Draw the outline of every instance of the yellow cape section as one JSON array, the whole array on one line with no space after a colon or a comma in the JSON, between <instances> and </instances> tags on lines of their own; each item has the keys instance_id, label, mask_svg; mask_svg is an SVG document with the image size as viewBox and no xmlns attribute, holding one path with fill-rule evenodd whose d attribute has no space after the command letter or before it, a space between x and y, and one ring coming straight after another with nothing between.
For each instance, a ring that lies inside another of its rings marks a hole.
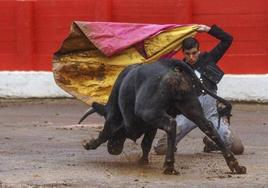
<instances>
[{"instance_id":1,"label":"yellow cape section","mask_svg":"<svg viewBox=\"0 0 268 188\"><path fill-rule=\"evenodd\" d=\"M145 40L144 41L144 47L147 57L143 57L137 50L135 47L131 47L109 58L104 55L87 39L83 30L83 25L78 26L73 23L71 32L68 38L64 41L62 46L59 51L55 53L52 63L53 63L53 70L55 81L62 89L82 101L90 105L94 102L106 103L118 74L127 66L131 64L142 63L149 63L158 59L162 56L173 51L178 51L181 47L182 40L187 37L194 36L196 33L196 25L183 26L167 30L159 34Z\"/></svg>"}]
</instances>

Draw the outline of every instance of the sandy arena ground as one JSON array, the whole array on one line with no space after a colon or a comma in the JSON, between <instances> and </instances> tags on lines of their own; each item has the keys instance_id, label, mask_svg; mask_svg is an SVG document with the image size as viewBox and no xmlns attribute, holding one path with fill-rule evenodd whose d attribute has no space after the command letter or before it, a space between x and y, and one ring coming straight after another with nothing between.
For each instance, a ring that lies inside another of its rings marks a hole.
<instances>
[{"instance_id":1,"label":"sandy arena ground","mask_svg":"<svg viewBox=\"0 0 268 188\"><path fill-rule=\"evenodd\" d=\"M146 188L151 187L157 188L170 187L248 187L268 187L268 105L254 104L234 104L232 123L233 128L241 136L246 148L245 154L237 157L241 164L246 166L248 173L244 175L237 175L231 174L221 154L217 153L208 154L202 152L203 148L202 140L203 134L197 129L192 132L178 145L178 150L176 154L176 168L181 174L169 176L162 174L162 167L165 156L158 156L152 151L150 157L150 164L146 166L140 166L135 163L141 154L140 139L135 143L129 140L125 144L123 153L117 157L108 154L105 143L95 151L86 151L81 146L81 141L97 136L98 132L102 129L103 119L95 114L86 120L83 125L77 125L77 122L88 106L76 100L69 99L45 100L36 99L34 100L0 100L0 187L102 187L142 187ZM164 133L159 131L157 137Z\"/></svg>"}]
</instances>

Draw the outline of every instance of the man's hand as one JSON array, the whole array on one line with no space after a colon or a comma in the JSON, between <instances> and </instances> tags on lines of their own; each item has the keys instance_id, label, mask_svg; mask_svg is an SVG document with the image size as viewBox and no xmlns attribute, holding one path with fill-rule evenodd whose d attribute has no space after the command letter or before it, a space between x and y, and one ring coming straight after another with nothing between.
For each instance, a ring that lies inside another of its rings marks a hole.
<instances>
[{"instance_id":1,"label":"man's hand","mask_svg":"<svg viewBox=\"0 0 268 188\"><path fill-rule=\"evenodd\" d=\"M197 32L208 32L211 28L209 26L205 25L198 25Z\"/></svg>"}]
</instances>

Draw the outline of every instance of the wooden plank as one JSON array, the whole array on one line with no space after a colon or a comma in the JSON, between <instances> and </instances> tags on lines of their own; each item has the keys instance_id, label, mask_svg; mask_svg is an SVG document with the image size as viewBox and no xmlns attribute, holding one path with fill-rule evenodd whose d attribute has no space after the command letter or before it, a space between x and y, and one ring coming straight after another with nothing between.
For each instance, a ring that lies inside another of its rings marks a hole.
<instances>
[{"instance_id":1,"label":"wooden plank","mask_svg":"<svg viewBox=\"0 0 268 188\"><path fill-rule=\"evenodd\" d=\"M4 42L0 41L0 54L11 53L17 52L16 51L17 47L16 45L16 41L8 41Z\"/></svg>"},{"instance_id":2,"label":"wooden plank","mask_svg":"<svg viewBox=\"0 0 268 188\"><path fill-rule=\"evenodd\" d=\"M240 42L234 41L231 46L228 50L227 52L230 54L268 54L268 40L264 40L260 41L253 42L249 41L242 41ZM204 51L208 51L212 49L212 48L216 46L217 42L202 42L201 40L200 45L200 49Z\"/></svg>"},{"instance_id":3,"label":"wooden plank","mask_svg":"<svg viewBox=\"0 0 268 188\"><path fill-rule=\"evenodd\" d=\"M268 14L246 14L242 15L236 14L224 14L226 15L218 14L212 14L210 15L193 15L193 23L197 23L206 24L210 25L215 23L223 27L231 27L229 26L236 27L242 27L246 26L249 27L264 26L268 26Z\"/></svg>"},{"instance_id":4,"label":"wooden plank","mask_svg":"<svg viewBox=\"0 0 268 188\"><path fill-rule=\"evenodd\" d=\"M35 4L35 8L36 12L40 15L71 15L69 14L76 15L84 15L88 14L89 15L94 14L94 12L95 4L96 0L86 0L88 1L82 0L77 0L73 1L67 0L43 0L39 1L36 1Z\"/></svg>"},{"instance_id":5,"label":"wooden plank","mask_svg":"<svg viewBox=\"0 0 268 188\"><path fill-rule=\"evenodd\" d=\"M35 24L35 28L46 28L50 27L55 29L64 27L67 28L67 27L70 28L71 23L74 21L88 21L92 20L93 22L93 17L91 17L87 15L82 15L78 14L80 15L54 15L40 16L36 16L36 20L38 20Z\"/></svg>"},{"instance_id":6,"label":"wooden plank","mask_svg":"<svg viewBox=\"0 0 268 188\"><path fill-rule=\"evenodd\" d=\"M254 55L251 54L247 55L243 55L225 56L223 60L224 61L221 61L219 65L221 66L226 73L233 74L267 74L268 72L268 64L267 62L268 56L267 54L261 55Z\"/></svg>"},{"instance_id":7,"label":"wooden plank","mask_svg":"<svg viewBox=\"0 0 268 188\"><path fill-rule=\"evenodd\" d=\"M15 28L1 28L0 26L0 42L8 42L8 41L12 42L16 41L16 32Z\"/></svg>"},{"instance_id":8,"label":"wooden plank","mask_svg":"<svg viewBox=\"0 0 268 188\"><path fill-rule=\"evenodd\" d=\"M38 55L48 55L52 56L54 52L60 48L61 44L61 42L53 42L48 41L44 42L39 42L35 43L35 53Z\"/></svg>"},{"instance_id":9,"label":"wooden plank","mask_svg":"<svg viewBox=\"0 0 268 188\"><path fill-rule=\"evenodd\" d=\"M113 21L129 22L152 23L172 23L176 22L175 12L179 11L174 8L177 3L175 0L168 0L164 1L160 0L152 0L146 1L146 3L145 4L143 0L138 0L134 1L130 0L118 0L113 2Z\"/></svg>"},{"instance_id":10,"label":"wooden plank","mask_svg":"<svg viewBox=\"0 0 268 188\"><path fill-rule=\"evenodd\" d=\"M36 68L37 70L50 71L52 70L52 56L50 55L37 55L36 58Z\"/></svg>"},{"instance_id":11,"label":"wooden plank","mask_svg":"<svg viewBox=\"0 0 268 188\"><path fill-rule=\"evenodd\" d=\"M213 14L211 15L218 14L267 14L268 12L268 8L267 10L268 5L268 1L266 0L200 0L193 0L193 10L194 14L200 15L207 14Z\"/></svg>"},{"instance_id":12,"label":"wooden plank","mask_svg":"<svg viewBox=\"0 0 268 188\"><path fill-rule=\"evenodd\" d=\"M264 25L262 26L251 27L245 26L226 27L221 27L223 30L229 33L233 36L236 41L252 41L252 42L264 40L267 38L268 28L268 27ZM215 40L214 37L208 35L203 33L199 34L197 36L200 41L213 41Z\"/></svg>"}]
</instances>

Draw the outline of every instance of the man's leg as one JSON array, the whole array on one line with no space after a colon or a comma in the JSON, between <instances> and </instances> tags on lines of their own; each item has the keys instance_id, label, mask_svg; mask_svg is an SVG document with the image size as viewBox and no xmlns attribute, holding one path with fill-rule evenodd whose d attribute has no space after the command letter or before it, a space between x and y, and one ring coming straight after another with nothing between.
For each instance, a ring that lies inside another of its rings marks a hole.
<instances>
[{"instance_id":1,"label":"man's leg","mask_svg":"<svg viewBox=\"0 0 268 188\"><path fill-rule=\"evenodd\" d=\"M230 149L234 154L238 155L243 153L244 149L242 142L235 132L232 129L228 122L226 117L222 117L220 121L220 126L218 125L219 115L217 111L216 101L217 100L212 97L208 95L204 95L202 102L204 103L201 103L204 110L205 117L210 121L214 124L213 125L216 129L224 143L226 147ZM205 144L204 151L207 152L219 150L219 149L216 144L207 137L206 136L203 140Z\"/></svg>"},{"instance_id":2,"label":"man's leg","mask_svg":"<svg viewBox=\"0 0 268 188\"><path fill-rule=\"evenodd\" d=\"M219 134L224 143L234 154L239 155L243 154L244 150L244 147L241 140L235 132L228 123L227 120L221 120L220 126L218 129L218 120L214 119L215 120L210 120L212 121L214 126ZM218 151L220 150L218 146L206 136L205 136L203 140L203 141L205 145L204 150L205 152Z\"/></svg>"}]
</instances>

